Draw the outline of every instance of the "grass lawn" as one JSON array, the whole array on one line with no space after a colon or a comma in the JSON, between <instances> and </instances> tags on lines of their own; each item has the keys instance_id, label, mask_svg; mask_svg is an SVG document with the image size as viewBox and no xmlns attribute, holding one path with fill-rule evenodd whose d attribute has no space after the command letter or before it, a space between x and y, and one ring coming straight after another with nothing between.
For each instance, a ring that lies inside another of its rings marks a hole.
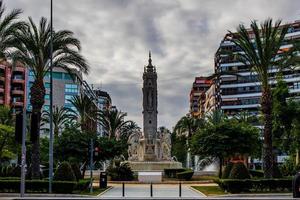
<instances>
[{"instance_id":1,"label":"grass lawn","mask_svg":"<svg viewBox=\"0 0 300 200\"><path fill-rule=\"evenodd\" d=\"M219 179L217 178L219 177L215 176L203 175L205 176L201 175L196 176L194 175L191 180L194 181L207 181Z\"/></svg>"},{"instance_id":2,"label":"grass lawn","mask_svg":"<svg viewBox=\"0 0 300 200\"><path fill-rule=\"evenodd\" d=\"M88 189L84 191L79 192L78 194L85 195L91 195L96 196L103 192L104 191L110 188L110 187L105 188L107 189L93 188L93 193L90 193L90 190Z\"/></svg>"},{"instance_id":3,"label":"grass lawn","mask_svg":"<svg viewBox=\"0 0 300 200\"><path fill-rule=\"evenodd\" d=\"M195 189L199 191L208 196L209 196L223 195L228 194L226 193L218 186L191 186Z\"/></svg>"}]
</instances>

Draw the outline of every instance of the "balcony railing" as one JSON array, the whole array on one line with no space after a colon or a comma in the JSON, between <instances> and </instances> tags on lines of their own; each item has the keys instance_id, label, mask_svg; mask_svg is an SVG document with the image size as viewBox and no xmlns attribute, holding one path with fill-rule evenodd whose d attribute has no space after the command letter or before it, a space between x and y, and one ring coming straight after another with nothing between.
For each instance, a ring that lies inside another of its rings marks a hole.
<instances>
[{"instance_id":1,"label":"balcony railing","mask_svg":"<svg viewBox=\"0 0 300 200\"><path fill-rule=\"evenodd\" d=\"M22 102L13 102L12 105L15 106L23 106L25 104Z\"/></svg>"},{"instance_id":2,"label":"balcony railing","mask_svg":"<svg viewBox=\"0 0 300 200\"><path fill-rule=\"evenodd\" d=\"M13 89L12 92L12 94L23 95L24 93L25 92L21 89Z\"/></svg>"}]
</instances>

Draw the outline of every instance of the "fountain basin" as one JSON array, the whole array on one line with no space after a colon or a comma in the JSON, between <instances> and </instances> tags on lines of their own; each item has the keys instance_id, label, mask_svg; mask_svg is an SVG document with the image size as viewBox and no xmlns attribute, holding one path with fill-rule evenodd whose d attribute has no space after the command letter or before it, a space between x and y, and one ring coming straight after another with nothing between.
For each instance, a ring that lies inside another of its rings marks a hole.
<instances>
[{"instance_id":1,"label":"fountain basin","mask_svg":"<svg viewBox=\"0 0 300 200\"><path fill-rule=\"evenodd\" d=\"M164 171L164 169L171 169L182 168L182 164L181 162L171 161L125 161L130 164L131 169L135 172L140 171Z\"/></svg>"}]
</instances>

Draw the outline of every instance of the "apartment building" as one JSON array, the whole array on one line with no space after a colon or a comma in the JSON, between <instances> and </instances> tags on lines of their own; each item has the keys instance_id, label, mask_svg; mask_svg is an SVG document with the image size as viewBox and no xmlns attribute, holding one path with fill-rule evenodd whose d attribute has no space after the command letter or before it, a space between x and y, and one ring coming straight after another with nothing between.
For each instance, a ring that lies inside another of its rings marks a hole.
<instances>
[{"instance_id":1,"label":"apartment building","mask_svg":"<svg viewBox=\"0 0 300 200\"><path fill-rule=\"evenodd\" d=\"M108 110L112 108L112 101L110 96L107 92L100 89L95 89L93 90L97 97L97 101L99 110L101 111ZM107 135L107 130L105 130L103 126L99 124L98 123L97 130L97 134L102 137L102 136Z\"/></svg>"},{"instance_id":2,"label":"apartment building","mask_svg":"<svg viewBox=\"0 0 300 200\"><path fill-rule=\"evenodd\" d=\"M4 63L6 64L0 64L0 105L5 105L11 107L14 111L18 111L22 109L25 104L26 106L26 95L27 91L26 86L27 74L27 70L26 68L22 66L17 64L17 66L13 67L8 63Z\"/></svg>"},{"instance_id":3,"label":"apartment building","mask_svg":"<svg viewBox=\"0 0 300 200\"><path fill-rule=\"evenodd\" d=\"M223 54L224 50L235 52L242 51L233 42L235 35L233 34L226 34L224 38L221 42L220 46L215 55L215 73L225 72L237 75L222 75L217 79L215 87L216 91L216 106L227 114L234 115L242 111L247 111L253 114L258 114L260 105L261 89L261 84L259 81L256 73L251 71L249 66L237 61L235 57L226 55ZM291 97L298 97L300 94L300 69L292 70L283 70L283 78L288 84ZM282 52L291 47L290 40L300 38L300 21L293 22L286 36L286 40L280 48ZM277 69L275 67L269 70L271 79L269 80L273 88L276 84L276 73ZM254 37L253 33L249 32L250 37Z\"/></svg>"},{"instance_id":4,"label":"apartment building","mask_svg":"<svg viewBox=\"0 0 300 200\"><path fill-rule=\"evenodd\" d=\"M80 72L75 69L72 70L72 74L70 74L62 69L58 68L54 68L53 73L53 106L66 107L71 109L76 110L69 101L71 99L75 96L80 94L82 82L82 76ZM44 78L44 83L46 91L45 98L45 103L43 107L44 110L49 110L50 106L50 73L47 73L45 77ZM32 70L29 70L27 82L27 90L30 91L30 89L35 79L34 74ZM27 93L27 108L30 112L32 109L32 107L30 103L30 97L31 99L30 92Z\"/></svg>"},{"instance_id":5,"label":"apartment building","mask_svg":"<svg viewBox=\"0 0 300 200\"><path fill-rule=\"evenodd\" d=\"M195 77L195 81L193 83L190 93L190 114L194 117L201 117L203 116L205 111L204 108L206 96L205 93L209 88L210 87L212 82L210 78L208 77Z\"/></svg>"}]
</instances>

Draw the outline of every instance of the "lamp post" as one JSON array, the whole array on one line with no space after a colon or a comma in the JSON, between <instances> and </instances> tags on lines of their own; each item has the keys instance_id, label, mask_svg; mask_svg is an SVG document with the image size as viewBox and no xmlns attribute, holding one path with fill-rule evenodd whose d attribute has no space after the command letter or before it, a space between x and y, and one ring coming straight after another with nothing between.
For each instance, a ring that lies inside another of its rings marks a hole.
<instances>
[{"instance_id":1,"label":"lamp post","mask_svg":"<svg viewBox=\"0 0 300 200\"><path fill-rule=\"evenodd\" d=\"M52 189L53 169L53 2L54 1L50 0L50 113L49 120L50 124L49 149L49 193L52 193Z\"/></svg>"},{"instance_id":2,"label":"lamp post","mask_svg":"<svg viewBox=\"0 0 300 200\"><path fill-rule=\"evenodd\" d=\"M21 178L20 193L21 197L24 197L25 191L25 176L26 170L25 172L26 160L26 113L26 107L25 102L23 107L22 122L22 144L21 161Z\"/></svg>"}]
</instances>

